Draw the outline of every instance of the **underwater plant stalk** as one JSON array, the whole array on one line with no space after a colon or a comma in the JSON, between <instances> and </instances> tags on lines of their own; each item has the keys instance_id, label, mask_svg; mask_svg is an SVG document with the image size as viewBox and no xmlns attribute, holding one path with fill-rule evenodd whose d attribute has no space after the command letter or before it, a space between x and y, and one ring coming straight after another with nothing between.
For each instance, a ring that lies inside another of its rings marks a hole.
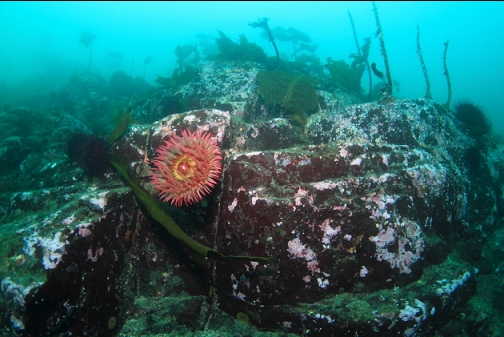
<instances>
[{"instance_id":1,"label":"underwater plant stalk","mask_svg":"<svg viewBox=\"0 0 504 337\"><path fill-rule=\"evenodd\" d=\"M259 18L257 22L249 23L249 25L253 28L262 27L267 33L269 40L272 44L274 48L276 55L276 67L278 68L279 66L280 58L278 49L273 36L270 29L269 28L268 22L269 18L263 17L265 18L260 19Z\"/></svg>"},{"instance_id":2,"label":"underwater plant stalk","mask_svg":"<svg viewBox=\"0 0 504 337\"><path fill-rule=\"evenodd\" d=\"M419 25L417 25L417 53L419 57L422 68L424 75L426 83L426 91L425 98L428 99L432 99L432 98L430 90L430 81L428 75L428 74L424 60L420 44L420 36Z\"/></svg>"},{"instance_id":3,"label":"underwater plant stalk","mask_svg":"<svg viewBox=\"0 0 504 337\"><path fill-rule=\"evenodd\" d=\"M360 46L359 45L358 39L354 23L353 18L349 10L348 12L349 18L350 20L355 41L359 56L361 56L362 55ZM365 62L368 73L369 79L369 86L368 101L372 100L371 99L372 91L372 75L370 67L369 62L366 57L366 62Z\"/></svg>"},{"instance_id":4,"label":"underwater plant stalk","mask_svg":"<svg viewBox=\"0 0 504 337\"><path fill-rule=\"evenodd\" d=\"M110 164L115 167L118 172L126 181L139 201L144 205L150 215L166 229L169 233L182 242L197 254L196 259L197 261L201 262L205 257L216 260L231 260L254 261L264 263L271 262L271 258L264 257L244 256L225 255L196 241L187 235L177 224L170 215L167 214L162 208L159 202L152 197L144 190L140 187L139 183L132 178L128 173L126 168L114 159L109 159Z\"/></svg>"},{"instance_id":5,"label":"underwater plant stalk","mask_svg":"<svg viewBox=\"0 0 504 337\"><path fill-rule=\"evenodd\" d=\"M180 45L178 45L178 55L179 69L179 73L182 74L183 70L182 71L183 63L181 49Z\"/></svg>"},{"instance_id":6,"label":"underwater plant stalk","mask_svg":"<svg viewBox=\"0 0 504 337\"><path fill-rule=\"evenodd\" d=\"M92 59L92 42L90 45L90 53L88 65L87 69L87 73L89 73Z\"/></svg>"},{"instance_id":7,"label":"underwater plant stalk","mask_svg":"<svg viewBox=\"0 0 504 337\"><path fill-rule=\"evenodd\" d=\"M353 34L357 49L359 56L362 54L360 48L356 31L352 16L349 10L348 12L347 10L349 17L352 28Z\"/></svg>"},{"instance_id":8,"label":"underwater plant stalk","mask_svg":"<svg viewBox=\"0 0 504 337\"><path fill-rule=\"evenodd\" d=\"M450 106L452 93L451 84L450 78L447 66L446 57L448 48L449 40L447 40L444 44L443 62L444 66L444 75L447 77L448 94L447 103L446 101L445 106L448 110Z\"/></svg>"},{"instance_id":9,"label":"underwater plant stalk","mask_svg":"<svg viewBox=\"0 0 504 337\"><path fill-rule=\"evenodd\" d=\"M389 64L383 36L383 34L379 18L377 7L376 8L375 3L373 0L372 5L373 3L373 9L377 26L377 29L376 36L379 37L381 52L384 59L386 74L387 80L386 91L389 96L390 94L391 96L393 87L392 86L392 81Z\"/></svg>"}]
</instances>

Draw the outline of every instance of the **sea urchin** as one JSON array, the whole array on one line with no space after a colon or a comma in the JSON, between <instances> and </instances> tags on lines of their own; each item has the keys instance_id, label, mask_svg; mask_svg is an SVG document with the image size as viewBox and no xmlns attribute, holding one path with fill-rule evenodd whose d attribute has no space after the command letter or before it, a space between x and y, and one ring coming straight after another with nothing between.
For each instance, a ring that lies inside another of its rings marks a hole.
<instances>
[{"instance_id":1,"label":"sea urchin","mask_svg":"<svg viewBox=\"0 0 504 337\"><path fill-rule=\"evenodd\" d=\"M477 140L481 140L483 137L491 132L491 124L482 109L478 106L468 102L459 102L455 108L455 116L463 125L464 129L468 135L472 137Z\"/></svg>"},{"instance_id":2,"label":"sea urchin","mask_svg":"<svg viewBox=\"0 0 504 337\"><path fill-rule=\"evenodd\" d=\"M166 202L171 201L171 203L177 206L184 204L189 205L199 201L207 194L210 193L210 189L215 185L221 171L221 162L222 156L220 151L216 144L212 139L211 134L199 131L192 133L188 130L184 130L181 137L174 135L157 149L157 157L153 160L154 166L152 170L150 181L159 192L160 197Z\"/></svg>"},{"instance_id":3,"label":"sea urchin","mask_svg":"<svg viewBox=\"0 0 504 337\"><path fill-rule=\"evenodd\" d=\"M108 167L107 157L108 158L109 145L105 139L94 135L82 133L76 133L70 137L67 146L67 154L71 162L75 162L84 169L85 173L90 177L101 177L106 171Z\"/></svg>"}]
</instances>

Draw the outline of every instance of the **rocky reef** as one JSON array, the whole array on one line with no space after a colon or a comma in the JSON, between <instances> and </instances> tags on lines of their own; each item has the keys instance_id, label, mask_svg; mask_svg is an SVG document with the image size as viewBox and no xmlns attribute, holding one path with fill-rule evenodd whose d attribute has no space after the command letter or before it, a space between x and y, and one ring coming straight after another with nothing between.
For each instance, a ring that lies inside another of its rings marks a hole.
<instances>
[{"instance_id":1,"label":"rocky reef","mask_svg":"<svg viewBox=\"0 0 504 337\"><path fill-rule=\"evenodd\" d=\"M0 179L12 192L0 194L1 290L4 296L0 303L2 335L39 336L47 335L102 336L235 336L240 335L305 336L431 336L434 331L450 337L463 330L482 337L500 329L492 319L498 310L477 311L477 286L487 290L489 279L501 276L494 274L501 251L495 247L495 234L502 230L503 201L502 196L503 162L501 146L470 137L453 112L429 99L396 100L390 97L375 102L361 103L338 91L330 92L303 77L263 72L252 63L246 66L229 63L202 62L192 83L158 90L132 107L131 114L138 123L132 125L127 134L112 145L109 154L127 164L128 172L151 197L158 198L149 181L151 161L162 141L185 130L205 130L214 136L223 156L223 168L219 183L208 196L195 205L179 207L163 204L164 209L191 238L226 255L269 257L268 263L238 260L197 260L192 250L172 237L149 213L111 166L101 178L90 178L70 164L62 151L40 152L18 162L24 185ZM311 89L309 102L291 102L301 97L269 97L261 92L272 75L287 77L294 83L285 89L292 94L300 84ZM81 129L65 115L59 119L71 122L65 128Z\"/></svg>"}]
</instances>

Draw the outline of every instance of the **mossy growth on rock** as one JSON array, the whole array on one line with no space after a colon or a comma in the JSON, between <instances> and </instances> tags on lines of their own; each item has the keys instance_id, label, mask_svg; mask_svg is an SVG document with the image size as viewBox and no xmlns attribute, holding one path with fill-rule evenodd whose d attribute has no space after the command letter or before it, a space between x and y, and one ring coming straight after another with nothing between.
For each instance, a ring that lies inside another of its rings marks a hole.
<instances>
[{"instance_id":1,"label":"mossy growth on rock","mask_svg":"<svg viewBox=\"0 0 504 337\"><path fill-rule=\"evenodd\" d=\"M309 115L318 111L318 99L314 84L314 79L309 76L297 73L293 73L280 70L274 70L272 71L261 71L257 76L259 94L264 100L268 111L271 117L284 117L296 124L304 126Z\"/></svg>"},{"instance_id":2,"label":"mossy growth on rock","mask_svg":"<svg viewBox=\"0 0 504 337\"><path fill-rule=\"evenodd\" d=\"M335 61L328 57L325 67L329 72L330 78L330 84L334 85L338 87L347 91L360 94L363 91L360 84L362 76L365 70L365 65L362 64L353 68L343 60Z\"/></svg>"}]
</instances>

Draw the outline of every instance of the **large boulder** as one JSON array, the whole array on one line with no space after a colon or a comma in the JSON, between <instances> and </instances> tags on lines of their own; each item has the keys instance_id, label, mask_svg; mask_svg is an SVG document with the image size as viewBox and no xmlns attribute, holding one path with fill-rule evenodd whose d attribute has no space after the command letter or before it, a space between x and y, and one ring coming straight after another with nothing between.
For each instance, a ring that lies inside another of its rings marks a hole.
<instances>
[{"instance_id":1,"label":"large boulder","mask_svg":"<svg viewBox=\"0 0 504 337\"><path fill-rule=\"evenodd\" d=\"M111 147L111 156L127 164L128 171L153 198L158 197L149 180L154 154L163 141L187 129L209 131L223 153L223 169L219 184L199 203L178 208L167 204L161 205L191 238L224 254L270 257L268 263L228 259L201 263L190 249L177 241L149 216L142 204L112 170L102 179L78 179L75 184L16 193L0 199L8 203L9 222L2 225L5 259L2 266L3 322L19 335L34 336L66 333L97 336L124 335L189 334L204 330L220 335L252 334L253 325L271 335L386 335L427 336L444 324L476 291L478 270L473 265L481 259L483 231L492 231L502 211L499 151L465 135L450 111L430 100L392 100L344 106L328 92L317 90L320 106L319 112L307 116L304 125L278 110L271 116L251 77L258 71L233 69L221 72L223 84L219 90L205 70L215 66L203 65L198 82L176 90L191 105L228 107L228 111L209 108L169 115L151 124L137 125ZM150 110L162 111L170 92L163 89L131 111L136 116L149 115Z\"/></svg>"},{"instance_id":2,"label":"large boulder","mask_svg":"<svg viewBox=\"0 0 504 337\"><path fill-rule=\"evenodd\" d=\"M313 115L307 124L304 136L295 135L284 149L286 133L277 130L293 128L285 119L276 119L260 124L248 125L241 123L236 137L228 137L234 125L228 113L216 110L201 110L168 117L119 141L115 151L130 163L131 172L144 179L146 189L151 190L148 181L148 143L155 149L161 141L185 129L204 129L213 133L221 147L227 149L221 187L206 199L214 226L203 228L192 236L201 242L214 245L220 252L230 255L270 256L274 262L264 265L253 262L231 261L217 262L215 272L215 290L221 309L235 316L244 313L262 329L296 332L347 333L379 331L386 332L428 331L433 321L442 322L456 306L475 293L476 270L468 264L445 260L471 225L464 220L477 200L471 200L471 189L461 157L472 141L459 131L449 112L431 101L415 100L355 105L334 113ZM486 202L477 204L487 226L493 226L496 201ZM363 305L367 308L354 318L348 308ZM492 185L485 187L493 195Z\"/></svg>"}]
</instances>

